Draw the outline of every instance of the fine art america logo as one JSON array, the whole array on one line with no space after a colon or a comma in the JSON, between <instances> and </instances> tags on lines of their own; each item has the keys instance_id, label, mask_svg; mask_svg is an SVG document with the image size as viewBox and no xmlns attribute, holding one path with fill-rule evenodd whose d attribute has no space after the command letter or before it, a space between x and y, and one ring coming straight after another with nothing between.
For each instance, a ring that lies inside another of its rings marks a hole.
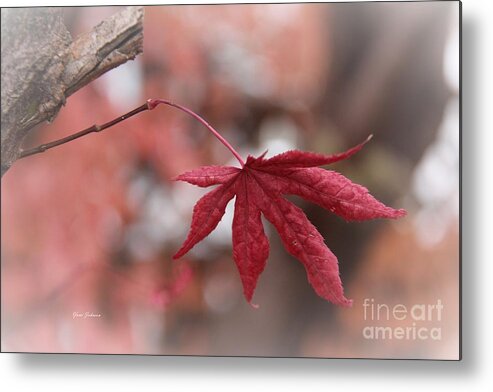
<instances>
[{"instance_id":1,"label":"fine art america logo","mask_svg":"<svg viewBox=\"0 0 493 392\"><path fill-rule=\"evenodd\" d=\"M442 317L444 307L441 300L437 299L436 303L407 305L401 304L390 305L382 303L378 303L372 298L365 298L363 302L363 311L365 326L362 330L362 334L365 339L372 340L442 340L442 330L440 324Z\"/></svg>"}]
</instances>

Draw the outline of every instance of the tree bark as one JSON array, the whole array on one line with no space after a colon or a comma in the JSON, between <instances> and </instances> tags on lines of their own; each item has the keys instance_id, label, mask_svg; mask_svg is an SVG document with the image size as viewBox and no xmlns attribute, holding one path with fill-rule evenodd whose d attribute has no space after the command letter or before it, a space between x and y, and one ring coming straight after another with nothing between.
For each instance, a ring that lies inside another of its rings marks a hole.
<instances>
[{"instance_id":1,"label":"tree bark","mask_svg":"<svg viewBox=\"0 0 493 392\"><path fill-rule=\"evenodd\" d=\"M104 73L134 58L143 51L143 7L128 7L100 23L91 31L80 36L74 41L63 23L61 8L30 8L2 9L1 18L1 84L1 176L7 171L18 157L21 151L21 143L29 131L36 125L53 119L70 95Z\"/></svg>"}]
</instances>

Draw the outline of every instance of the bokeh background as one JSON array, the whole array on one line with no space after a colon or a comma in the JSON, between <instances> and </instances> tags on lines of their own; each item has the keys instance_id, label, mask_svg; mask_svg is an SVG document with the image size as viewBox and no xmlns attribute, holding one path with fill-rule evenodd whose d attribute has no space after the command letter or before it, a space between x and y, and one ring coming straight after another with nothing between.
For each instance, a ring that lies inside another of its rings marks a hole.
<instances>
[{"instance_id":1,"label":"bokeh background","mask_svg":"<svg viewBox=\"0 0 493 392\"><path fill-rule=\"evenodd\" d=\"M183 259L171 260L188 232L193 205L206 190L171 181L177 174L205 164L235 164L234 158L206 129L181 112L165 107L141 114L113 128L16 163L1 180L2 351L220 355L404 358L458 358L459 338L459 2L412 3L302 4L145 7L143 56L108 73L71 96L53 123L34 129L25 147L51 141L96 123L103 123L142 104L148 98L166 98L185 105L202 115L245 156L269 150L269 156L293 148L328 153L341 151L364 140L371 132L375 136L360 154L331 167L367 187L377 198L394 207L408 209L408 217L399 220L347 223L314 205L295 198L338 257L346 295L355 300L352 309L339 308L319 298L308 284L303 266L284 250L275 230L265 221L272 251L253 300L261 306L254 310L243 298L239 276L232 258L231 239L232 201L219 227ZM434 304L440 298L444 306L441 340L365 340L361 329L374 324L363 319L363 300L367 298L390 305ZM64 21L74 37L121 9L115 7L64 8ZM99 318L73 318L73 312L101 314Z\"/></svg>"}]
</instances>

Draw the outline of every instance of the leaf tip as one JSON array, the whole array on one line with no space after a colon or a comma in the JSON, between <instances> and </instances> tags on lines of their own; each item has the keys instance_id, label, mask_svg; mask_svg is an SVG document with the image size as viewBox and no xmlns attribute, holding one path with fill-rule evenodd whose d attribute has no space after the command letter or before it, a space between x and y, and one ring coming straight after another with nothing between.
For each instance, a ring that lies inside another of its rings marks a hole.
<instances>
[{"instance_id":1,"label":"leaf tip","mask_svg":"<svg viewBox=\"0 0 493 392\"><path fill-rule=\"evenodd\" d=\"M257 159L260 160L264 158L268 152L268 149L266 150L260 155L259 155Z\"/></svg>"},{"instance_id":2,"label":"leaf tip","mask_svg":"<svg viewBox=\"0 0 493 392\"><path fill-rule=\"evenodd\" d=\"M259 309L260 305L252 303L252 301L254 289L247 289L245 286L244 289L243 293L247 302L251 307L255 309Z\"/></svg>"},{"instance_id":3,"label":"leaf tip","mask_svg":"<svg viewBox=\"0 0 493 392\"><path fill-rule=\"evenodd\" d=\"M407 215L407 210L403 209L397 209L399 210L395 210L395 212L393 218L399 218L403 217Z\"/></svg>"},{"instance_id":4,"label":"leaf tip","mask_svg":"<svg viewBox=\"0 0 493 392\"><path fill-rule=\"evenodd\" d=\"M349 308L353 306L353 301L352 299L348 299L344 298L338 305L340 305L340 306Z\"/></svg>"}]
</instances>

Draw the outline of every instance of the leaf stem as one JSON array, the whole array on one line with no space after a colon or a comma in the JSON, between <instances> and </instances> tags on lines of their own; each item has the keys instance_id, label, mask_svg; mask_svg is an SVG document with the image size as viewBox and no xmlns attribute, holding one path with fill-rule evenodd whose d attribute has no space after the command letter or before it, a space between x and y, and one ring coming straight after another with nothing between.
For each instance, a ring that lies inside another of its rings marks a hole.
<instances>
[{"instance_id":1,"label":"leaf stem","mask_svg":"<svg viewBox=\"0 0 493 392\"><path fill-rule=\"evenodd\" d=\"M101 125L95 125L63 138L47 143L38 146L34 148L21 151L18 159L26 158L26 157L37 154L74 140L94 132L100 132L117 124L141 112L148 110L152 110L160 104L163 104L174 107L192 116L201 123L223 144L229 149L243 167L245 163L239 154L226 139L221 136L218 131L213 128L206 120L191 110L181 105L162 99L148 99L146 103L127 113Z\"/></svg>"},{"instance_id":2,"label":"leaf stem","mask_svg":"<svg viewBox=\"0 0 493 392\"><path fill-rule=\"evenodd\" d=\"M229 149L239 162L241 165L241 167L244 167L245 163L239 154L225 138L220 135L218 131L213 128L207 121L197 114L191 110L183 106L166 100L160 99L148 99L147 102L150 111L160 104L163 104L174 107L188 114L193 117L201 123L224 145Z\"/></svg>"}]
</instances>

